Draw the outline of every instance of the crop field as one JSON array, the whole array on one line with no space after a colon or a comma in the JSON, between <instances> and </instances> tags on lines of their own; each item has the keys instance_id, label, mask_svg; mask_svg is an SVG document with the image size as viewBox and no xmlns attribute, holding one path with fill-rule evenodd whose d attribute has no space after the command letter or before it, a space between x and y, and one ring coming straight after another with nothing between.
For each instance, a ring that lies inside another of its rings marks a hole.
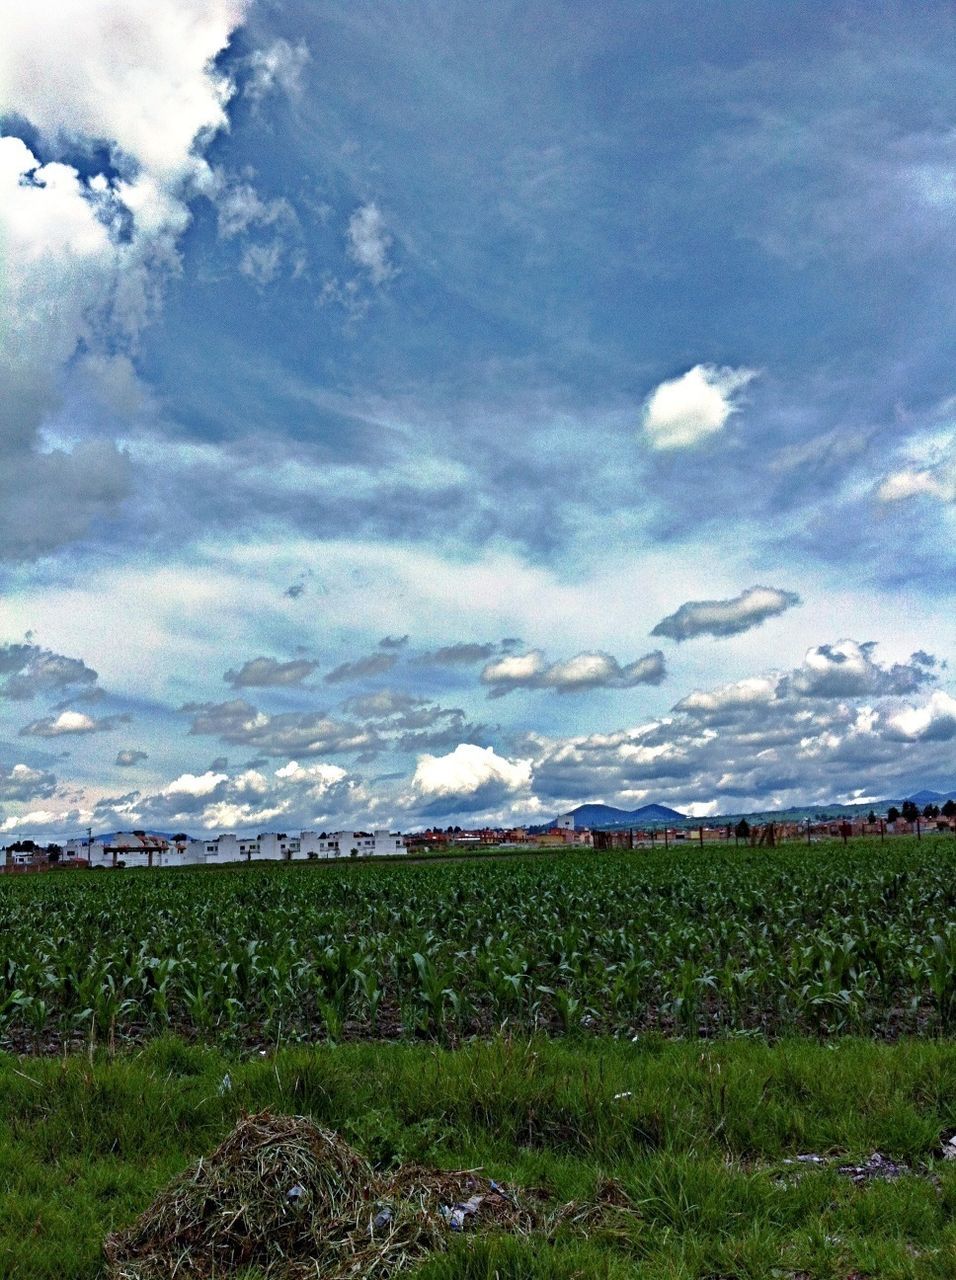
<instances>
[{"instance_id":1,"label":"crop field","mask_svg":"<svg viewBox=\"0 0 956 1280\"><path fill-rule=\"evenodd\" d=\"M523 1203L566 1207L557 1227L517 1235L499 1228L440 1234L435 1250L401 1272L420 1280L768 1280L951 1280L956 1237L956 983L956 841L905 839L770 849L680 849L386 864L280 864L156 871L64 872L0 879L0 1275L22 1280L117 1280L142 1273L107 1268L103 1241L126 1228L200 1156L205 1160L244 1115L304 1116L341 1136L375 1171L475 1170L514 1189ZM250 1266L182 1271L203 1280L289 1280L306 1272Z\"/></svg>"},{"instance_id":2,"label":"crop field","mask_svg":"<svg viewBox=\"0 0 956 1280\"><path fill-rule=\"evenodd\" d=\"M731 1032L853 1034L892 1039L904 1033L949 1034L956 1028L956 842L940 838L752 850L690 849L420 865L282 865L163 871L56 873L0 881L0 1046L35 1053L102 1044L109 1050L171 1031L192 1041L245 1049L314 1040L425 1038L447 1044L493 1032L634 1035L650 1030L692 1038Z\"/></svg>"}]
</instances>

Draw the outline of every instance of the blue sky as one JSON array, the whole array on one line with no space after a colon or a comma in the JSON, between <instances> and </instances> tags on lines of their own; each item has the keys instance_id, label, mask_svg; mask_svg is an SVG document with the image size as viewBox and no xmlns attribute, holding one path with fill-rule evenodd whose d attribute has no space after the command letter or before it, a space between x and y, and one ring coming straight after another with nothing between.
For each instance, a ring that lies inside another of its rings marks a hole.
<instances>
[{"instance_id":1,"label":"blue sky","mask_svg":"<svg viewBox=\"0 0 956 1280\"><path fill-rule=\"evenodd\" d=\"M56 13L6 12L0 60L2 279L0 313L0 832L8 836L136 826L209 830L543 818L590 799L633 807L654 799L700 814L954 786L954 652L956 83L950 6L819 5L287 3L247 0L159 0L133 17L122 0L74 0Z\"/></svg>"}]
</instances>

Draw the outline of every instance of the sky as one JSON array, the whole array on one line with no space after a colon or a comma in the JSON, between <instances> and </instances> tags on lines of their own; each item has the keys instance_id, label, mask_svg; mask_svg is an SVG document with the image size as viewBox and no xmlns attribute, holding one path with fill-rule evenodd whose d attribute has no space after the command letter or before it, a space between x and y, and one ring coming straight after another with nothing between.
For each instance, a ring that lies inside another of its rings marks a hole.
<instances>
[{"instance_id":1,"label":"sky","mask_svg":"<svg viewBox=\"0 0 956 1280\"><path fill-rule=\"evenodd\" d=\"M0 0L0 836L46 838L131 828L195 833L545 821L581 803L667 804L695 816L883 798L956 787L956 60L952 6L826 3L461 3L446 0L66 0L45 7Z\"/></svg>"}]
</instances>

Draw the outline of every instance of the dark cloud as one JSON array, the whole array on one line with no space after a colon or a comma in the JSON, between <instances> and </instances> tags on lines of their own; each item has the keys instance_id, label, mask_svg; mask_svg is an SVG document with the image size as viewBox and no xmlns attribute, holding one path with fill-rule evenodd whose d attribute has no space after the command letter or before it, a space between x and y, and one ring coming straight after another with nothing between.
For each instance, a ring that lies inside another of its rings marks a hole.
<instances>
[{"instance_id":1,"label":"dark cloud","mask_svg":"<svg viewBox=\"0 0 956 1280\"><path fill-rule=\"evenodd\" d=\"M701 635L724 637L739 634L760 625L769 618L780 614L801 602L797 593L768 587L754 586L742 592L739 596L725 600L694 601L686 602L674 613L663 619L653 628L651 635L668 637L679 642Z\"/></svg>"},{"instance_id":2,"label":"dark cloud","mask_svg":"<svg viewBox=\"0 0 956 1280\"><path fill-rule=\"evenodd\" d=\"M29 700L40 694L57 693L68 688L81 691L75 696L81 696L83 687L95 685L98 677L96 671L90 668L80 659L59 654L31 643L13 643L0 646L0 675L7 675L0 687L0 695L13 700Z\"/></svg>"},{"instance_id":3,"label":"dark cloud","mask_svg":"<svg viewBox=\"0 0 956 1280\"><path fill-rule=\"evenodd\" d=\"M486 661L499 651L498 646L490 643L458 642L421 655L420 662L444 666L471 665L480 661Z\"/></svg>"},{"instance_id":4,"label":"dark cloud","mask_svg":"<svg viewBox=\"0 0 956 1280\"><path fill-rule=\"evenodd\" d=\"M144 760L148 759L148 753L138 749L126 749L118 752L114 764L120 767L131 767Z\"/></svg>"},{"instance_id":5,"label":"dark cloud","mask_svg":"<svg viewBox=\"0 0 956 1280\"><path fill-rule=\"evenodd\" d=\"M398 658L394 653L381 652L371 654L353 661L340 664L325 676L325 682L329 684L343 683L386 673L396 665Z\"/></svg>"},{"instance_id":6,"label":"dark cloud","mask_svg":"<svg viewBox=\"0 0 956 1280\"><path fill-rule=\"evenodd\" d=\"M345 711L361 719L382 720L400 714L407 714L425 705L424 700L412 695L393 690L383 690L370 694L352 696L342 705Z\"/></svg>"},{"instance_id":7,"label":"dark cloud","mask_svg":"<svg viewBox=\"0 0 956 1280\"><path fill-rule=\"evenodd\" d=\"M288 713L269 715L259 711L242 698L217 704L213 703L186 704L181 710L193 716L189 734L217 736L223 741L256 748L263 755L289 758L381 749L382 740L375 731L351 722L337 720L323 713Z\"/></svg>"},{"instance_id":8,"label":"dark cloud","mask_svg":"<svg viewBox=\"0 0 956 1280\"><path fill-rule=\"evenodd\" d=\"M379 642L379 647L386 650L393 651L401 650L406 647L409 641L409 635L407 634L401 636L395 637L388 635L382 638Z\"/></svg>"},{"instance_id":9,"label":"dark cloud","mask_svg":"<svg viewBox=\"0 0 956 1280\"><path fill-rule=\"evenodd\" d=\"M279 663L275 658L261 656L247 661L238 670L230 669L223 676L225 682L237 688L244 687L262 687L298 685L315 671L319 664L313 661L302 659Z\"/></svg>"}]
</instances>

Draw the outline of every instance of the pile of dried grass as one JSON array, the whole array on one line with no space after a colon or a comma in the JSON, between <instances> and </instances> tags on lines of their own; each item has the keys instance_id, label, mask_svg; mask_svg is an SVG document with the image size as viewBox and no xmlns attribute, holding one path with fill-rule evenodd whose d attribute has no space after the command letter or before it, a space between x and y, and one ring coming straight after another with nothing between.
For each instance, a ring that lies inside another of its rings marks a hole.
<instances>
[{"instance_id":1,"label":"pile of dried grass","mask_svg":"<svg viewBox=\"0 0 956 1280\"><path fill-rule=\"evenodd\" d=\"M548 1226L540 1211L497 1184L478 1178L477 1171L441 1172L410 1165L387 1178L379 1175L337 1135L321 1130L304 1117L272 1116L267 1112L243 1118L218 1149L174 1181L130 1228L110 1235L104 1245L109 1280L206 1280L254 1267L277 1280L303 1280L306 1276L328 1280L384 1280L420 1260L427 1252L446 1247L451 1229L479 1227L522 1233ZM453 1208L471 1203L452 1223Z\"/></svg>"}]
</instances>

